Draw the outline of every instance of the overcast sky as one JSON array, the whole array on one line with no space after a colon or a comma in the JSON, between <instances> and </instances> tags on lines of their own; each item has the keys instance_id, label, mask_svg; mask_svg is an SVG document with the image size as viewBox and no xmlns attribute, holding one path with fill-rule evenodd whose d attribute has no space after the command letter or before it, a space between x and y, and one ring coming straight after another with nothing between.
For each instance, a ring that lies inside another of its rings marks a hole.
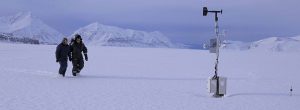
<instances>
[{"instance_id":1,"label":"overcast sky","mask_svg":"<svg viewBox=\"0 0 300 110\"><path fill-rule=\"evenodd\" d=\"M14 14L21 11L31 11L33 15L40 18L49 25L66 35L70 34L79 28L94 22L98 22L104 24L118 26L124 28L128 28L147 31L160 31L173 40L171 41L193 44L198 44L214 36L214 20L213 13L205 17L202 16L202 7L206 6L210 9L223 9L223 14L219 16L221 31L226 30L226 39L246 41L252 41L261 39L267 37L277 36L282 37L286 36L290 37L300 35L300 9L300 0L0 0L0 16L5 16Z\"/></svg>"}]
</instances>

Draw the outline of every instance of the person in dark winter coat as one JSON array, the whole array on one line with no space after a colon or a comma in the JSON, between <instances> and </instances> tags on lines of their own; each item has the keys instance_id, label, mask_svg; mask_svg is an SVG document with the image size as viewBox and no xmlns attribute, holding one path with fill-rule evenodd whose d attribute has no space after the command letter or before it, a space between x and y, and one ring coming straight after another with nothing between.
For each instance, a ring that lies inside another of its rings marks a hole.
<instances>
[{"instance_id":1,"label":"person in dark winter coat","mask_svg":"<svg viewBox=\"0 0 300 110\"><path fill-rule=\"evenodd\" d=\"M71 46L75 41L74 37L73 39L72 37L71 40L69 44Z\"/></svg>"},{"instance_id":2,"label":"person in dark winter coat","mask_svg":"<svg viewBox=\"0 0 300 110\"><path fill-rule=\"evenodd\" d=\"M73 67L72 72L73 76L77 76L83 68L84 66L83 56L82 53L84 54L84 57L86 61L88 61L87 50L87 49L83 42L82 43L82 39L80 35L76 34L75 37L74 41L70 46L71 57L70 61L72 61Z\"/></svg>"},{"instance_id":3,"label":"person in dark winter coat","mask_svg":"<svg viewBox=\"0 0 300 110\"><path fill-rule=\"evenodd\" d=\"M60 65L59 72L60 76L61 74L64 78L65 74L65 73L67 69L68 56L70 59L70 46L68 44L68 40L67 38L63 38L62 42L57 46L56 51L56 63L57 61Z\"/></svg>"}]
</instances>

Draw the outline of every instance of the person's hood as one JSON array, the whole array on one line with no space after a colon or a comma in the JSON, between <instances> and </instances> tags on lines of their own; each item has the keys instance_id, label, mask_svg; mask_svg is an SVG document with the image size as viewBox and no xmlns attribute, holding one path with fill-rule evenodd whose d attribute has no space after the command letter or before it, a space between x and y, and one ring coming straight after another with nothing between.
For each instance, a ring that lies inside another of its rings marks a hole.
<instances>
[{"instance_id":1,"label":"person's hood","mask_svg":"<svg viewBox=\"0 0 300 110\"><path fill-rule=\"evenodd\" d=\"M64 44L64 40L69 40L67 38L63 38L61 42L61 44Z\"/></svg>"}]
</instances>

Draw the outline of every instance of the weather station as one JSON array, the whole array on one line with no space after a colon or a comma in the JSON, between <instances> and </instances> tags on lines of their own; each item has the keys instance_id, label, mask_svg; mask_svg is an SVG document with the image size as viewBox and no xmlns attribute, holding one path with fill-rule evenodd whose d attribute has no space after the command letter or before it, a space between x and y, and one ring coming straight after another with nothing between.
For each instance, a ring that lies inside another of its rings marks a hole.
<instances>
[{"instance_id":1,"label":"weather station","mask_svg":"<svg viewBox=\"0 0 300 110\"><path fill-rule=\"evenodd\" d=\"M210 53L215 53L216 55L216 59L214 67L214 75L213 77L209 77L208 82L208 91L210 94L214 94L212 96L216 98L223 97L226 93L227 79L228 78L219 76L218 70L219 62L220 50L221 42L219 32L218 19L219 21L218 14L222 14L223 11L222 10L218 11L212 10L213 11L209 11L207 7L203 7L203 16L207 16L209 12L210 13L213 13L215 16L215 38L210 39L209 50Z\"/></svg>"}]
</instances>

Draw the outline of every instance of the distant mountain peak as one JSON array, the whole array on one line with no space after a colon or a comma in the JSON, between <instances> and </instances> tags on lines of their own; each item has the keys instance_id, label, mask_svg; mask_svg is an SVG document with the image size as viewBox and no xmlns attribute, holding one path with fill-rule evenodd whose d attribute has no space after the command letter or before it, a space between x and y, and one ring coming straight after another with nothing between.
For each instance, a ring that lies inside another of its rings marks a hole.
<instances>
[{"instance_id":1,"label":"distant mountain peak","mask_svg":"<svg viewBox=\"0 0 300 110\"><path fill-rule=\"evenodd\" d=\"M270 38L266 38L258 41L256 42L274 42L287 41L295 41L295 39L287 37L268 37Z\"/></svg>"},{"instance_id":2,"label":"distant mountain peak","mask_svg":"<svg viewBox=\"0 0 300 110\"><path fill-rule=\"evenodd\" d=\"M101 24L97 22L95 22L81 28L74 32L74 34L80 34L83 38L87 44L93 45L110 46L131 47L173 47L173 45L169 39L161 33L157 31L153 32L149 32L141 31L130 29L124 29L119 27L106 25Z\"/></svg>"},{"instance_id":3,"label":"distant mountain peak","mask_svg":"<svg viewBox=\"0 0 300 110\"><path fill-rule=\"evenodd\" d=\"M29 22L30 23L33 18L32 13L30 12L20 12L16 14L17 15L10 16L10 20L9 18L10 24L14 24L20 21L23 22Z\"/></svg>"},{"instance_id":4,"label":"distant mountain peak","mask_svg":"<svg viewBox=\"0 0 300 110\"><path fill-rule=\"evenodd\" d=\"M63 36L61 33L52 28L46 24L41 20L37 17L33 16L31 12L20 12L16 14L11 16L0 17L0 33L10 33L14 36L12 37L21 38L28 38L32 39L37 40L41 43L44 43L55 44L60 42L60 40Z\"/></svg>"},{"instance_id":5,"label":"distant mountain peak","mask_svg":"<svg viewBox=\"0 0 300 110\"><path fill-rule=\"evenodd\" d=\"M97 22L93 22L95 23L92 23L86 26L85 28L87 28L97 30L99 27L99 23Z\"/></svg>"},{"instance_id":6,"label":"distant mountain peak","mask_svg":"<svg viewBox=\"0 0 300 110\"><path fill-rule=\"evenodd\" d=\"M300 52L300 40L296 39L299 37L270 37L258 41L245 43L241 42L236 42L230 41L229 43L225 43L223 47L225 49L243 50L254 50L267 51L280 52L284 51L285 52Z\"/></svg>"}]
</instances>

